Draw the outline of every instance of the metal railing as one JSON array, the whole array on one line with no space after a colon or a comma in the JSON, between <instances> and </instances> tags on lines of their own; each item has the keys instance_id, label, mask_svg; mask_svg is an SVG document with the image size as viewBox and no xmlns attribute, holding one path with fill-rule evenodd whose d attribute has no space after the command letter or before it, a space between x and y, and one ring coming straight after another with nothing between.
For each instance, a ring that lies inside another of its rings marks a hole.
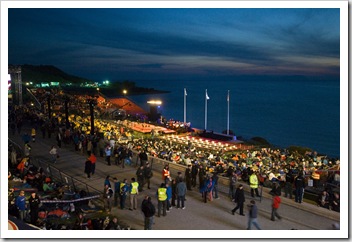
<instances>
[{"instance_id":1,"label":"metal railing","mask_svg":"<svg viewBox=\"0 0 352 242\"><path fill-rule=\"evenodd\" d=\"M51 177L52 181L58 182L64 185L68 185L72 190L78 192L82 190L86 191L88 196L101 195L103 194L103 192L92 187L85 183L80 181L51 165L44 161L35 158L31 158L31 164L38 168L42 168L46 176ZM8 139L11 144L15 147L16 147L16 152L18 151L17 150L23 154L23 149L16 143L9 139Z\"/></svg>"}]
</instances>

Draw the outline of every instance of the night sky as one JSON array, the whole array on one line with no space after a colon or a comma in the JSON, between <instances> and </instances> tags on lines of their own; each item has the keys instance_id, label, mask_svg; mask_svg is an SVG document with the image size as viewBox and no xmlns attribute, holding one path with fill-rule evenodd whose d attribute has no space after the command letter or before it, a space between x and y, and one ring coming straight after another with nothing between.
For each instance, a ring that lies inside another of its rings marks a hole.
<instances>
[{"instance_id":1,"label":"night sky","mask_svg":"<svg viewBox=\"0 0 352 242\"><path fill-rule=\"evenodd\" d=\"M158 9L115 9L111 8L97 9L58 9L54 8L42 9L9 9L8 35L9 64L53 65L70 74L98 81L109 80L173 79L182 78L190 79L221 78L239 75L256 75L260 76L277 75L326 76L339 77L340 59L340 9L329 8L325 9L309 8L254 9L249 8L193 9L178 8Z\"/></svg>"}]
</instances>

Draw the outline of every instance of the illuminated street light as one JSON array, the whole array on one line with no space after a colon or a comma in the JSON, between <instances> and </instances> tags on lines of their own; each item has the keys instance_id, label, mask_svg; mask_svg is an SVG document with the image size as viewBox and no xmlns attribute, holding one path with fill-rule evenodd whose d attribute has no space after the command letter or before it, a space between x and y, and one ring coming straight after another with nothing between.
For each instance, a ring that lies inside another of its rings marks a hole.
<instances>
[{"instance_id":1,"label":"illuminated street light","mask_svg":"<svg viewBox=\"0 0 352 242\"><path fill-rule=\"evenodd\" d=\"M158 100L150 100L146 102L150 105L150 107L149 120L153 122L156 122L160 117L161 116L159 112L158 114L157 108L158 109L162 103L162 101Z\"/></svg>"},{"instance_id":2,"label":"illuminated street light","mask_svg":"<svg viewBox=\"0 0 352 242\"><path fill-rule=\"evenodd\" d=\"M124 96L125 95L127 94L127 90L125 88L123 91Z\"/></svg>"},{"instance_id":3,"label":"illuminated street light","mask_svg":"<svg viewBox=\"0 0 352 242\"><path fill-rule=\"evenodd\" d=\"M162 103L162 101L158 100L151 100L146 102L149 104L154 105L161 105Z\"/></svg>"}]
</instances>

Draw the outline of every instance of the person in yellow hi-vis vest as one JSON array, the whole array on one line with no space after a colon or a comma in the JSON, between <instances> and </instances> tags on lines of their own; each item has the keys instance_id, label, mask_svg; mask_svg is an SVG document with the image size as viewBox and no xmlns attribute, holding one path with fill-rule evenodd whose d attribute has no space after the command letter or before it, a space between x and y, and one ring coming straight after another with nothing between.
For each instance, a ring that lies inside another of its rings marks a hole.
<instances>
[{"instance_id":1,"label":"person in yellow hi-vis vest","mask_svg":"<svg viewBox=\"0 0 352 242\"><path fill-rule=\"evenodd\" d=\"M252 173L249 178L250 185L251 191L251 196L254 197L254 192L255 192L257 197L260 197L258 190L258 187L259 183L258 178L256 172L251 170Z\"/></svg>"},{"instance_id":2,"label":"person in yellow hi-vis vest","mask_svg":"<svg viewBox=\"0 0 352 242\"><path fill-rule=\"evenodd\" d=\"M166 216L166 213L167 197L165 183L162 183L160 187L157 192L158 202L158 217L160 217L161 213L161 206L163 210L163 216Z\"/></svg>"},{"instance_id":3,"label":"person in yellow hi-vis vest","mask_svg":"<svg viewBox=\"0 0 352 242\"><path fill-rule=\"evenodd\" d=\"M137 208L137 199L139 183L135 181L135 178L132 178L131 180L131 184L130 189L131 187L130 194L130 206L129 210L134 210L132 209L136 210Z\"/></svg>"}]
</instances>

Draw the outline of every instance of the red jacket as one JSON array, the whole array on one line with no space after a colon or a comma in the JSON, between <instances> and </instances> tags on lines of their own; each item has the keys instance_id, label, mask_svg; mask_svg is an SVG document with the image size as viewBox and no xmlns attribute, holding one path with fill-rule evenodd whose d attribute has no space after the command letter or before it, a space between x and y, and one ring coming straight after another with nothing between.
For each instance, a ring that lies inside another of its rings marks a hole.
<instances>
[{"instance_id":1,"label":"red jacket","mask_svg":"<svg viewBox=\"0 0 352 242\"><path fill-rule=\"evenodd\" d=\"M170 171L166 169L163 169L162 175L162 179L165 180L166 178L170 178Z\"/></svg>"},{"instance_id":2,"label":"red jacket","mask_svg":"<svg viewBox=\"0 0 352 242\"><path fill-rule=\"evenodd\" d=\"M279 208L281 202L281 198L278 196L274 196L273 199L272 207L275 208Z\"/></svg>"}]
</instances>

